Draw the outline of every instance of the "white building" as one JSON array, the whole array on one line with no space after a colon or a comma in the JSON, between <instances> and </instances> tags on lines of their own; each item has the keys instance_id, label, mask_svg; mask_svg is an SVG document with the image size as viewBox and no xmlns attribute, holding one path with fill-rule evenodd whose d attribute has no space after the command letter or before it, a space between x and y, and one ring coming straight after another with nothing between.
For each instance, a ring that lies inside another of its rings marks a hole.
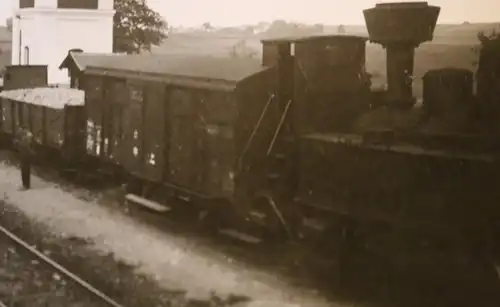
<instances>
[{"instance_id":1,"label":"white building","mask_svg":"<svg viewBox=\"0 0 500 307\"><path fill-rule=\"evenodd\" d=\"M113 0L16 0L13 19L12 48L12 65L48 65L48 84L69 84L69 78L66 70L59 70L59 65L70 49L78 48L90 53L111 53L113 45L113 17L115 12L113 8Z\"/></svg>"}]
</instances>

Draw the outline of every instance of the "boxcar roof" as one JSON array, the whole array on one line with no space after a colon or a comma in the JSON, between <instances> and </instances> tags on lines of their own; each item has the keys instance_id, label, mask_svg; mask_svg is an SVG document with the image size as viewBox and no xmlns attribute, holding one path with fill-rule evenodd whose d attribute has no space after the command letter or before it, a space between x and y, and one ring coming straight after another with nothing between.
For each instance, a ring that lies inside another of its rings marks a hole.
<instances>
[{"instance_id":1,"label":"boxcar roof","mask_svg":"<svg viewBox=\"0 0 500 307\"><path fill-rule=\"evenodd\" d=\"M64 59L59 68L61 69L68 68L73 64L81 71L84 71L90 64L97 65L101 65L108 62L111 58L122 57L128 56L124 54L114 54L92 53L69 52L68 56Z\"/></svg>"},{"instance_id":2,"label":"boxcar roof","mask_svg":"<svg viewBox=\"0 0 500 307\"><path fill-rule=\"evenodd\" d=\"M63 109L67 105L75 106L84 105L84 91L70 88L40 88L18 89L4 91L0 92L0 98L3 98L21 102L36 105L43 106L54 109Z\"/></svg>"},{"instance_id":3,"label":"boxcar roof","mask_svg":"<svg viewBox=\"0 0 500 307\"><path fill-rule=\"evenodd\" d=\"M93 54L81 53L71 53L68 57L72 58L78 68L83 71L90 72L104 73L109 72L118 72L141 74L150 74L182 77L237 82L266 69L266 67L262 66L260 60L244 58L227 58L207 56L165 55L154 54L140 55ZM60 67L67 67L67 57Z\"/></svg>"}]
</instances>

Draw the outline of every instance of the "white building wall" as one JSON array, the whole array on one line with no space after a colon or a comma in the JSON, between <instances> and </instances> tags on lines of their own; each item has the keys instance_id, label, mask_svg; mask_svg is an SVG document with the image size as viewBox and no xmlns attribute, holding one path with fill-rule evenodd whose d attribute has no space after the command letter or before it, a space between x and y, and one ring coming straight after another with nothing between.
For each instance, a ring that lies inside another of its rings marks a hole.
<instances>
[{"instance_id":1,"label":"white building wall","mask_svg":"<svg viewBox=\"0 0 500 307\"><path fill-rule=\"evenodd\" d=\"M35 7L40 8L57 8L57 0L35 0Z\"/></svg>"},{"instance_id":2,"label":"white building wall","mask_svg":"<svg viewBox=\"0 0 500 307\"><path fill-rule=\"evenodd\" d=\"M25 65L25 46L29 47L30 59L29 65L48 65L48 80L50 84L69 84L69 78L66 70L59 70L59 66L70 49L79 48L90 53L111 53L113 45L113 18L114 14L112 0L101 0L99 5L103 9L95 10L71 9L57 9L53 6L57 4L57 0L37 0L35 8L16 9L13 20L12 65Z\"/></svg>"},{"instance_id":3,"label":"white building wall","mask_svg":"<svg viewBox=\"0 0 500 307\"><path fill-rule=\"evenodd\" d=\"M98 6L100 10L113 10L114 8L114 0L100 0L99 2L99 6Z\"/></svg>"}]
</instances>

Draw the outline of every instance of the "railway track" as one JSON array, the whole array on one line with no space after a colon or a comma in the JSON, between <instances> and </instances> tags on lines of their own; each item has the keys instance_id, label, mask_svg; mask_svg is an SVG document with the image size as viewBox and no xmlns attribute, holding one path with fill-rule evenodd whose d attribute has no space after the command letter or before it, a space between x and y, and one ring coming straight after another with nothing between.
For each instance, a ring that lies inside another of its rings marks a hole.
<instances>
[{"instance_id":1,"label":"railway track","mask_svg":"<svg viewBox=\"0 0 500 307\"><path fill-rule=\"evenodd\" d=\"M96 288L20 238L0 225L0 254L2 255L0 271L0 307L35 306L102 306L125 307Z\"/></svg>"}]
</instances>

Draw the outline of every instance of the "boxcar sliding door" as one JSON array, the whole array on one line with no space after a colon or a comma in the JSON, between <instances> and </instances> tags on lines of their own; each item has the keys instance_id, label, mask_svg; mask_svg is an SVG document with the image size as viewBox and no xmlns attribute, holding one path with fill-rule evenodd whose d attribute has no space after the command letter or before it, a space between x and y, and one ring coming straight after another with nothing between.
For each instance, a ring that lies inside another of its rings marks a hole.
<instances>
[{"instance_id":1,"label":"boxcar sliding door","mask_svg":"<svg viewBox=\"0 0 500 307\"><path fill-rule=\"evenodd\" d=\"M143 116L143 135L148 137L144 138L142 143L143 147L143 168L141 172L146 179L157 182L163 180L163 171L165 168L165 144L167 141L166 136L165 105L166 107L165 94L166 89L163 84L157 83L148 83L144 90L146 90L144 103Z\"/></svg>"},{"instance_id":2,"label":"boxcar sliding door","mask_svg":"<svg viewBox=\"0 0 500 307\"><path fill-rule=\"evenodd\" d=\"M204 123L203 114L199 111L200 105L199 100L201 97L198 92L191 89L172 89L170 92L170 104L169 108L170 140L168 152L168 162L169 168L168 181L175 184L197 192L203 191L203 185L206 169L204 164L204 160L206 156L204 150Z\"/></svg>"},{"instance_id":3,"label":"boxcar sliding door","mask_svg":"<svg viewBox=\"0 0 500 307\"><path fill-rule=\"evenodd\" d=\"M103 90L103 77L87 75L84 80L85 98L85 112L87 117L86 132L86 141L87 153L92 156L98 157L101 155L103 114L103 105L102 101L103 95L102 88Z\"/></svg>"},{"instance_id":4,"label":"boxcar sliding door","mask_svg":"<svg viewBox=\"0 0 500 307\"><path fill-rule=\"evenodd\" d=\"M127 103L123 110L124 114L123 119L124 137L122 151L120 158L124 167L130 172L136 175L140 174L143 158L143 107L145 95L144 86L142 82L129 80L127 83L128 96Z\"/></svg>"},{"instance_id":5,"label":"boxcar sliding door","mask_svg":"<svg viewBox=\"0 0 500 307\"><path fill-rule=\"evenodd\" d=\"M127 102L127 95L125 81L124 79L113 78L107 80L105 91L105 120L104 124L105 128L104 147L104 153L108 160L114 163L118 163L120 160L119 156L121 151L121 145L123 141L123 107Z\"/></svg>"}]
</instances>

